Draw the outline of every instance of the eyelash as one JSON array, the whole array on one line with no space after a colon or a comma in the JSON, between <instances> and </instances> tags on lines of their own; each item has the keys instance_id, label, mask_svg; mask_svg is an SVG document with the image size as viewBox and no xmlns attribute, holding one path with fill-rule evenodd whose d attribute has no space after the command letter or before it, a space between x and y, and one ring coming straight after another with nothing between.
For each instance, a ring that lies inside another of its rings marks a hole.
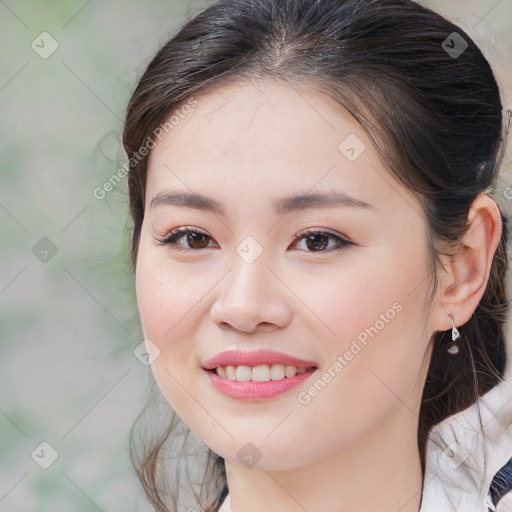
<instances>
[{"instance_id":1,"label":"eyelash","mask_svg":"<svg viewBox=\"0 0 512 512\"><path fill-rule=\"evenodd\" d=\"M197 229L186 226L183 226L172 229L166 237L160 238L156 237L156 240L159 245L163 245L174 246L170 248L173 250L189 253L196 252L207 248L207 247L200 249L190 249L178 248L179 244L175 242L186 235L198 234L203 235L211 239L207 233ZM334 248L335 250L342 249L355 244L329 231L309 229L305 229L296 234L293 238L292 244L301 239L314 235L324 235L339 241L338 246ZM312 251L306 251L304 252L317 253L330 252L333 248L328 250Z\"/></svg>"}]
</instances>

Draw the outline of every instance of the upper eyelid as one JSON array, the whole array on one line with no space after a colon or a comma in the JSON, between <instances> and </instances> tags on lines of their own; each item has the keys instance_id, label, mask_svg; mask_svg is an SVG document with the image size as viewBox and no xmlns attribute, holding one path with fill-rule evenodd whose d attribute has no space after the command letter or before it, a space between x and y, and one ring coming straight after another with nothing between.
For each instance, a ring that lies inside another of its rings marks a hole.
<instances>
[{"instance_id":1,"label":"upper eyelid","mask_svg":"<svg viewBox=\"0 0 512 512\"><path fill-rule=\"evenodd\" d=\"M157 237L163 239L167 239L172 236L177 235L183 234L187 234L188 231L206 235L212 239L214 238L203 229L192 226L188 226L180 226L173 228L167 232L161 237ZM316 233L326 234L339 237L348 241L348 237L340 233L334 231L327 228L315 227L310 228L306 228L302 229L293 236L293 239L296 239L297 237L304 236L311 232Z\"/></svg>"}]
</instances>

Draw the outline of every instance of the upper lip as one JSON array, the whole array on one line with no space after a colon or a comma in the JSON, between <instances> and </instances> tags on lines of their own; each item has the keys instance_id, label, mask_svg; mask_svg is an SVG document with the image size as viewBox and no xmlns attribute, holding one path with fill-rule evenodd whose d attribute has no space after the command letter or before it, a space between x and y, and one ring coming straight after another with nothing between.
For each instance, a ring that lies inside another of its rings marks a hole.
<instances>
[{"instance_id":1,"label":"upper lip","mask_svg":"<svg viewBox=\"0 0 512 512\"><path fill-rule=\"evenodd\" d=\"M260 350L248 352L244 352L235 350L228 350L220 353L209 359L203 366L204 369L209 370L222 366L232 365L235 366L242 365L251 366L280 364L285 365L294 366L298 368L304 368L317 367L316 363L304 360L287 354L266 350Z\"/></svg>"}]
</instances>

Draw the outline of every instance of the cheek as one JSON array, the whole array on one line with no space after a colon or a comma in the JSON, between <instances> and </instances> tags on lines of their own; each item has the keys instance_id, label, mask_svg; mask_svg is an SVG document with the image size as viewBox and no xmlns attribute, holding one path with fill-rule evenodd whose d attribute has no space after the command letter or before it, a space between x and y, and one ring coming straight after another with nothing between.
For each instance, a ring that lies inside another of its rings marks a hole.
<instances>
[{"instance_id":1,"label":"cheek","mask_svg":"<svg viewBox=\"0 0 512 512\"><path fill-rule=\"evenodd\" d=\"M153 338L160 344L164 344L168 341L178 338L197 314L198 309L201 299L205 297L209 289L207 280L194 278L186 267L175 264L171 264L158 254L152 257L142 251L136 275L136 287L137 303L145 337Z\"/></svg>"},{"instance_id":2,"label":"cheek","mask_svg":"<svg viewBox=\"0 0 512 512\"><path fill-rule=\"evenodd\" d=\"M195 409L185 389L194 396L199 397L196 381L196 376L200 370L197 356L196 335L195 330L204 312L200 310L200 300L211 287L200 279L188 278L185 273L170 267L168 261L159 261L159 255L149 255L141 251L141 256L137 266L136 285L137 301L144 337L151 340L158 348L158 355L151 364L151 370L160 389L167 401L185 422L196 429L197 418L201 416L201 411Z\"/></svg>"},{"instance_id":3,"label":"cheek","mask_svg":"<svg viewBox=\"0 0 512 512\"><path fill-rule=\"evenodd\" d=\"M312 319L319 330L312 335L326 341L330 353L349 349L351 340L357 337L363 342L371 336L367 330L376 325L379 332L388 330L389 324L399 321L399 312L410 300L407 296L411 289L408 283L413 281L413 275L403 276L403 268L394 254L390 254L389 248L384 247L380 250L368 251L368 256L365 250L355 250L338 265L301 278L293 280L293 290L305 306L304 313L305 317Z\"/></svg>"},{"instance_id":4,"label":"cheek","mask_svg":"<svg viewBox=\"0 0 512 512\"><path fill-rule=\"evenodd\" d=\"M422 339L423 322L422 318L424 297L427 292L426 270L421 264L421 258L404 260L397 252L383 252L376 257L372 256L373 264L367 266L363 260L350 265L351 272L340 272L329 281L325 280L309 287L309 294L305 288L297 293L300 297L308 297L308 306L320 320L318 324L321 328L315 335L329 357L325 367L337 377L325 376L325 380L335 383L325 385L331 388L333 394L327 393L321 400L333 400L341 405L346 404L348 408L345 412L352 414L351 409L356 408L362 415L373 414L377 408L385 408L400 402L398 396L409 403L417 397L419 377L424 362L428 339ZM410 261L417 261L418 265L412 266Z\"/></svg>"}]
</instances>

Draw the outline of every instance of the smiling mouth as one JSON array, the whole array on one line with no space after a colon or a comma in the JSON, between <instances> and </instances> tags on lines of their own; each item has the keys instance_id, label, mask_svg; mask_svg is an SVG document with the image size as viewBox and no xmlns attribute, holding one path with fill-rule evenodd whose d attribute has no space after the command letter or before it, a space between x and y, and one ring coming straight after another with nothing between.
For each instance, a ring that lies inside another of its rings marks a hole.
<instances>
[{"instance_id":1,"label":"smiling mouth","mask_svg":"<svg viewBox=\"0 0 512 512\"><path fill-rule=\"evenodd\" d=\"M298 375L305 373L311 373L317 369L317 366L305 367L296 367L292 365L274 364L270 365L264 364L255 366L239 365L231 365L221 366L208 370L210 373L214 373L220 377L227 380L264 382L275 381L286 379L290 379Z\"/></svg>"}]
</instances>

